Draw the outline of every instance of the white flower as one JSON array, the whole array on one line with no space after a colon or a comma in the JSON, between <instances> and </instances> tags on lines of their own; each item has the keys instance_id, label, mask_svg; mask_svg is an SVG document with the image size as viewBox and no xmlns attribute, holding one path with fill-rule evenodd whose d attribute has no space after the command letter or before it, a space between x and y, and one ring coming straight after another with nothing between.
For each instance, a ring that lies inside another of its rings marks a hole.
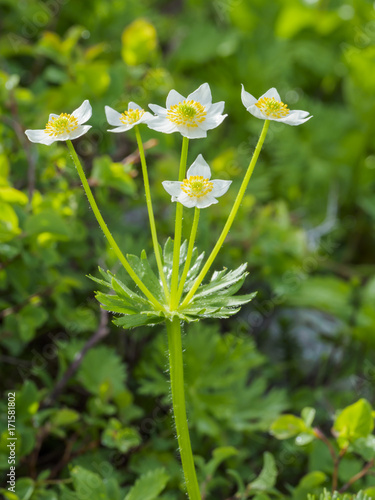
<instances>
[{"instance_id":1,"label":"white flower","mask_svg":"<svg viewBox=\"0 0 375 500\"><path fill-rule=\"evenodd\" d=\"M172 202L179 202L187 207L205 208L219 202L216 198L221 196L226 193L232 181L220 180L210 180L211 174L210 168L201 154L200 154L188 170L186 178L183 182L175 181L165 181L162 183L164 188L172 197Z\"/></svg>"},{"instance_id":2,"label":"white flower","mask_svg":"<svg viewBox=\"0 0 375 500\"><path fill-rule=\"evenodd\" d=\"M25 133L31 142L39 143L49 145L56 141L64 141L76 139L86 133L91 127L90 125L81 125L89 120L92 114L92 109L88 100L85 100L82 105L71 114L63 113L59 115L53 114L49 114L49 120L44 130L26 130Z\"/></svg>"},{"instance_id":3,"label":"white flower","mask_svg":"<svg viewBox=\"0 0 375 500\"><path fill-rule=\"evenodd\" d=\"M128 110L121 113L116 111L112 108L108 106L105 106L105 112L108 123L116 128L107 131L117 133L124 132L129 130L135 126L141 123L147 123L153 116L150 112L145 112L140 106L133 102L129 102L128 106Z\"/></svg>"},{"instance_id":4,"label":"white flower","mask_svg":"<svg viewBox=\"0 0 375 500\"><path fill-rule=\"evenodd\" d=\"M197 138L203 138L207 136L207 131L220 125L227 115L222 115L225 103L223 101L212 104L212 97L210 88L208 83L204 83L195 91L186 98L174 90L169 91L166 102L167 109L161 107L161 106L150 104L149 107L157 116L153 117L148 124L149 128L166 133L180 132L184 136L190 139Z\"/></svg>"},{"instance_id":5,"label":"white flower","mask_svg":"<svg viewBox=\"0 0 375 500\"><path fill-rule=\"evenodd\" d=\"M242 86L241 98L244 106L253 116L265 120L272 120L288 124L293 126L302 124L312 118L308 112L300 110L289 110L286 104L281 101L280 96L276 89L272 88L262 95L258 100L252 96L252 95L245 91L243 84Z\"/></svg>"}]
</instances>

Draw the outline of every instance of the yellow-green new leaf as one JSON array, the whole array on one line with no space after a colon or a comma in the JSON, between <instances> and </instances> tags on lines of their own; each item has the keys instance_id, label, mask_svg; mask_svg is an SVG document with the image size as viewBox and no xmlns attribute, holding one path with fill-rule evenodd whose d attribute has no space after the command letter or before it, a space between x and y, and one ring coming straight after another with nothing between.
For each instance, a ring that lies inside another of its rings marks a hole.
<instances>
[{"instance_id":1,"label":"yellow-green new leaf","mask_svg":"<svg viewBox=\"0 0 375 500\"><path fill-rule=\"evenodd\" d=\"M337 437L337 440L340 448L346 448L349 444L362 437L366 437L371 434L374 428L374 419L372 415L372 408L369 402L365 399L360 399L360 400L344 409L338 416L335 421L333 429Z\"/></svg>"}]
</instances>

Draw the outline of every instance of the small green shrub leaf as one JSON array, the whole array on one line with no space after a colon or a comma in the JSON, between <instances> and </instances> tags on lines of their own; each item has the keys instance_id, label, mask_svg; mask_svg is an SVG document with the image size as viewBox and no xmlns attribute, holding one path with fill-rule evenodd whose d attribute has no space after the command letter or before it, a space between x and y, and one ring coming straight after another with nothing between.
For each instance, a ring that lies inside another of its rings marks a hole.
<instances>
[{"instance_id":1,"label":"small green shrub leaf","mask_svg":"<svg viewBox=\"0 0 375 500\"><path fill-rule=\"evenodd\" d=\"M163 468L161 468L146 473L139 478L126 496L124 500L152 500L156 499L166 486L169 477Z\"/></svg>"},{"instance_id":2,"label":"small green shrub leaf","mask_svg":"<svg viewBox=\"0 0 375 500\"><path fill-rule=\"evenodd\" d=\"M276 420L275 420L271 426L270 431L272 435L281 440L287 439L296 436L301 433L305 432L307 429L305 422L300 418L290 414L286 414L281 416Z\"/></svg>"},{"instance_id":3,"label":"small green shrub leaf","mask_svg":"<svg viewBox=\"0 0 375 500\"><path fill-rule=\"evenodd\" d=\"M249 489L263 491L267 491L273 488L276 483L277 475L277 468L275 460L272 454L268 452L265 452L263 458L264 462L263 467L258 477L253 481L249 485Z\"/></svg>"},{"instance_id":4,"label":"small green shrub leaf","mask_svg":"<svg viewBox=\"0 0 375 500\"><path fill-rule=\"evenodd\" d=\"M337 440L340 448L344 448L359 438L366 437L371 434L374 428L374 419L372 415L372 408L369 402L364 399L360 399L359 401L347 407L337 416L333 429L337 437Z\"/></svg>"}]
</instances>

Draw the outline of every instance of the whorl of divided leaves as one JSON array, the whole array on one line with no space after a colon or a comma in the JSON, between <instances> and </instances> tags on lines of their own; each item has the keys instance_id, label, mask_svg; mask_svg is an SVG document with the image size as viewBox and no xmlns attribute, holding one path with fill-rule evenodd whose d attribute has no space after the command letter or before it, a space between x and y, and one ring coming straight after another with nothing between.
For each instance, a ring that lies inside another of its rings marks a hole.
<instances>
[{"instance_id":1,"label":"whorl of divided leaves","mask_svg":"<svg viewBox=\"0 0 375 500\"><path fill-rule=\"evenodd\" d=\"M114 477L103 479L100 475L89 470L81 466L75 466L71 468L70 474L72 481L73 491L64 485L60 485L60 500L86 500L87 498L105 500L156 500L164 489L169 479L169 476L164 468L157 468L141 475L127 493L125 497L122 491ZM26 496L21 497L26 499Z\"/></svg>"},{"instance_id":2,"label":"whorl of divided leaves","mask_svg":"<svg viewBox=\"0 0 375 500\"><path fill-rule=\"evenodd\" d=\"M365 492L361 491L355 494L345 493L343 494L336 491L332 493L324 488L324 492L319 494L319 496L308 494L308 500L371 500L372 497L366 494Z\"/></svg>"},{"instance_id":3,"label":"whorl of divided leaves","mask_svg":"<svg viewBox=\"0 0 375 500\"><path fill-rule=\"evenodd\" d=\"M109 271L99 270L104 279L99 279L90 275L91 279L110 290L110 293L96 292L96 297L103 308L120 316L114 319L115 324L124 328L132 328L144 325L153 325L168 320L172 320L176 315L181 321L190 322L197 321L204 318L227 318L235 314L240 310L240 306L251 301L256 293L234 296L241 287L248 273L246 269L247 265L243 264L233 271L225 269L214 272L209 283L200 286L190 303L185 307L170 311L165 299L162 285L152 269L144 249L140 258L134 255L127 255L128 261L135 272L154 296L163 306L163 310L157 310L149 300L126 278L121 279ZM199 254L195 247L183 291L185 295L190 290L200 270L205 253ZM163 250L163 267L168 286L170 287L173 261L173 241L168 239ZM180 279L187 254L187 240L180 247Z\"/></svg>"}]
</instances>

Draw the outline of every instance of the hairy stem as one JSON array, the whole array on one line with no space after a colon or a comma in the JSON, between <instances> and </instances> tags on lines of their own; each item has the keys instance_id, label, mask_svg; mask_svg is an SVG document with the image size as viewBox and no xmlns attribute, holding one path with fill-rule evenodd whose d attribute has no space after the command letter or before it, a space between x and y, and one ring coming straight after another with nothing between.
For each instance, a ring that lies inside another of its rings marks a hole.
<instances>
[{"instance_id":1,"label":"hairy stem","mask_svg":"<svg viewBox=\"0 0 375 500\"><path fill-rule=\"evenodd\" d=\"M190 500L201 500L200 492L195 469L190 439L186 412L184 384L182 345L180 320L174 317L173 321L167 321L166 324L168 336L169 356L170 374L173 409L179 448L188 495Z\"/></svg>"}]
</instances>

